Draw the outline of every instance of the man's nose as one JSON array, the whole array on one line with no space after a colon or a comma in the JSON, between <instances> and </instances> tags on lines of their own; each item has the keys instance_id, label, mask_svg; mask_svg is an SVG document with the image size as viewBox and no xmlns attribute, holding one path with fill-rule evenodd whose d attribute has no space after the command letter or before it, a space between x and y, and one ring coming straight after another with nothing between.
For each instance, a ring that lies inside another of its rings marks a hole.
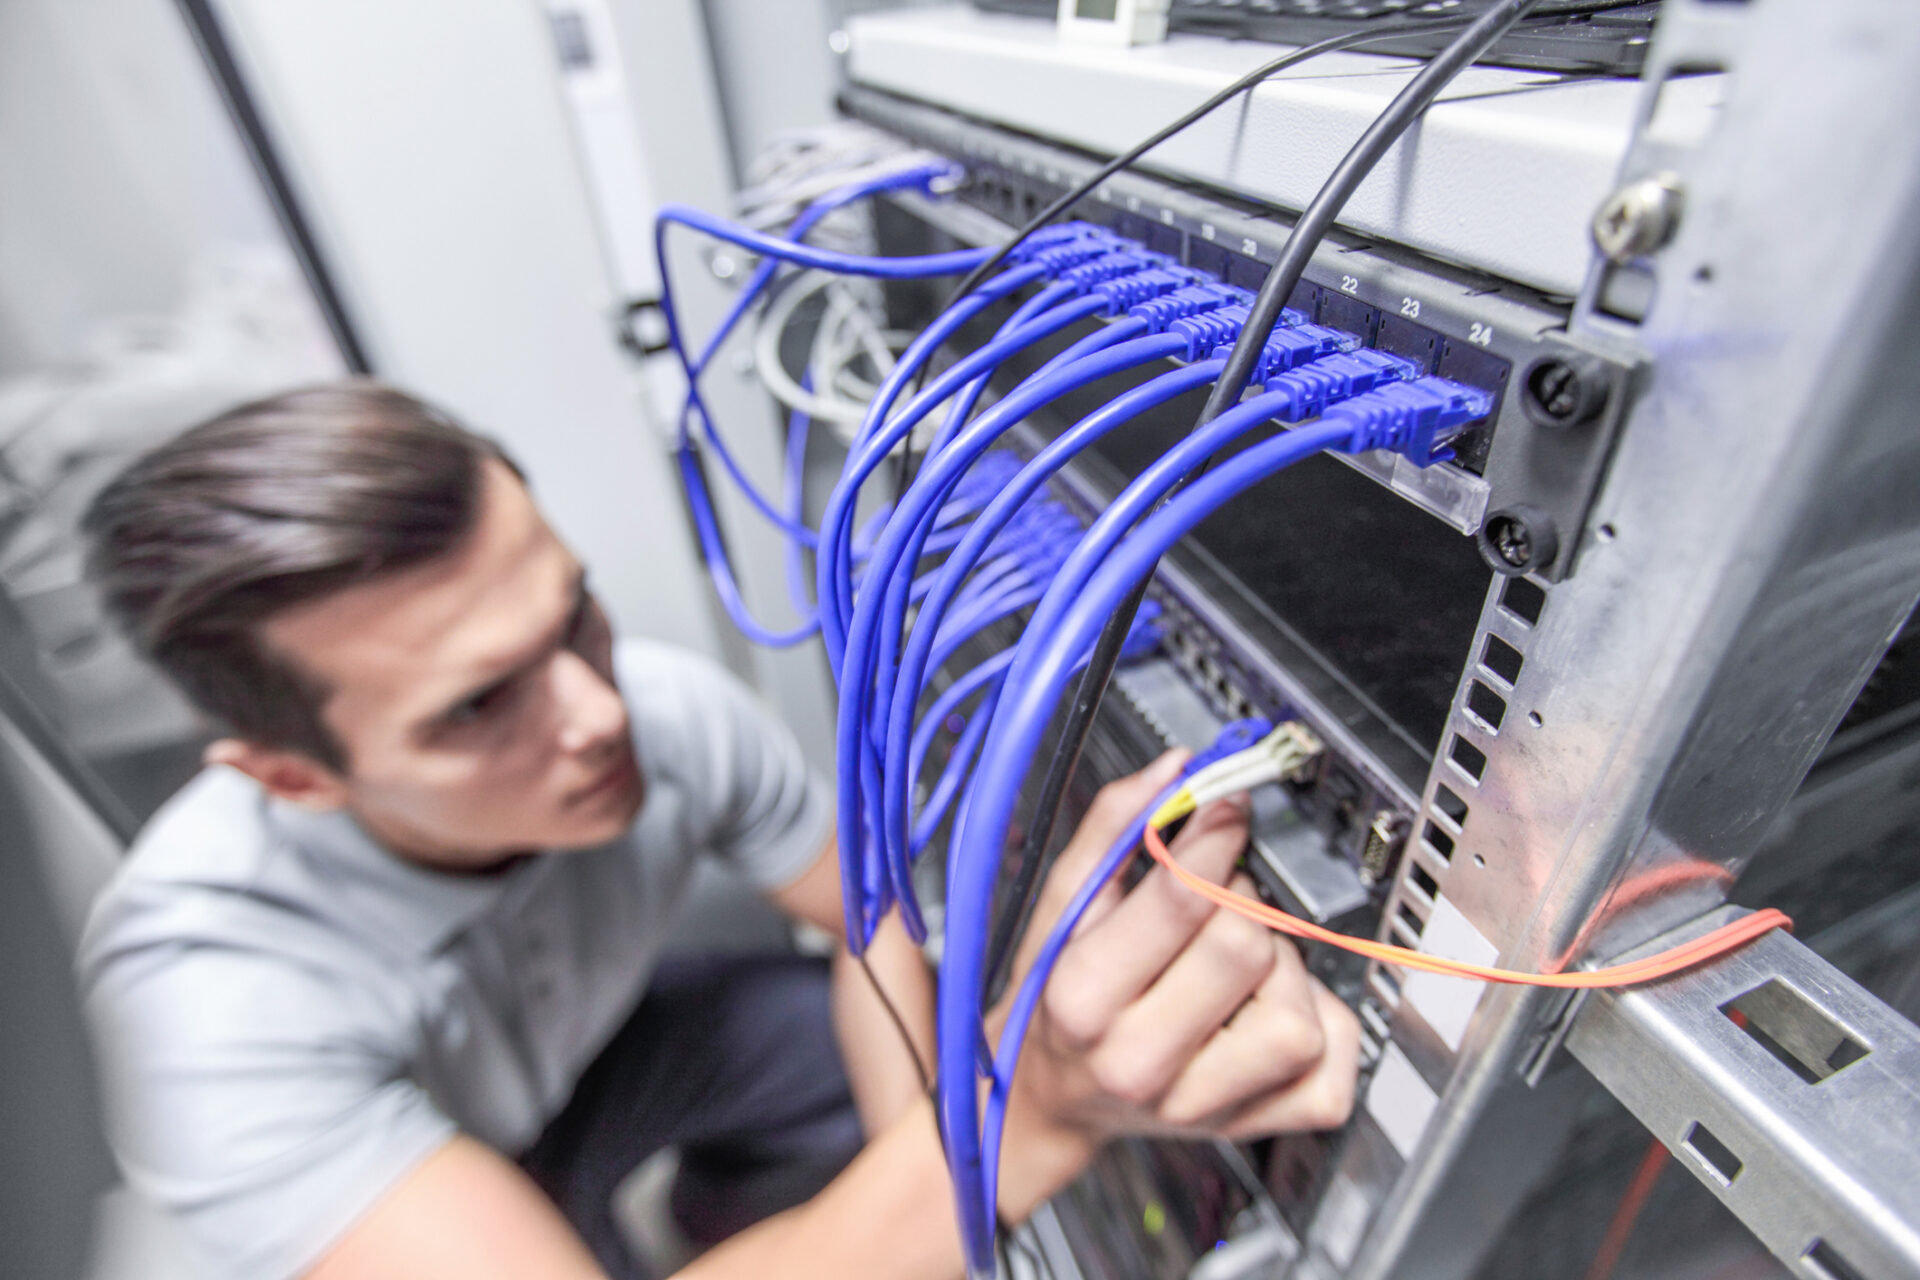
<instances>
[{"instance_id":1,"label":"man's nose","mask_svg":"<svg viewBox=\"0 0 1920 1280\"><path fill-rule=\"evenodd\" d=\"M627 728L627 710L618 690L589 663L569 650L556 655L553 676L555 694L560 716L560 746L568 754L588 753L626 734Z\"/></svg>"}]
</instances>

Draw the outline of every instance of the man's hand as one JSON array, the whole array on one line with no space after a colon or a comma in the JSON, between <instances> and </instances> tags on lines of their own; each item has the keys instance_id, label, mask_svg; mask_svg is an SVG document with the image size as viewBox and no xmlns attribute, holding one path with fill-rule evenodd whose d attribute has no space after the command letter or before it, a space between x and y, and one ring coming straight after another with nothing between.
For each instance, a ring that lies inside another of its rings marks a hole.
<instances>
[{"instance_id":1,"label":"man's hand","mask_svg":"<svg viewBox=\"0 0 1920 1280\"><path fill-rule=\"evenodd\" d=\"M1127 894L1111 885L1091 907L1057 964L1026 1047L1010 1107L1009 1165L1021 1160L1026 1142L1051 1151L1074 1131L1090 1142L1122 1132L1207 1132L1236 1138L1340 1126L1351 1112L1357 1067L1358 1025L1350 1011L1307 972L1290 941L1192 894L1158 866ZM1066 904L1113 840L1177 774L1183 757L1170 752L1145 771L1104 787L1049 878L1022 953L1021 974ZM1171 847L1182 865L1249 894L1253 886L1233 868L1248 839L1245 801L1234 799L1207 806L1194 815Z\"/></svg>"}]
</instances>

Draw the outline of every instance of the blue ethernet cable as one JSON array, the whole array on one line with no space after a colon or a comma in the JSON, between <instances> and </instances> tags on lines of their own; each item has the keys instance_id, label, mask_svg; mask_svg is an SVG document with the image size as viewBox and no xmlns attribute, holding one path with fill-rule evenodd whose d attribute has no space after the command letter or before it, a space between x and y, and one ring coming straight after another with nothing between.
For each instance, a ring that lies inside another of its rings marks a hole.
<instances>
[{"instance_id":1,"label":"blue ethernet cable","mask_svg":"<svg viewBox=\"0 0 1920 1280\"><path fill-rule=\"evenodd\" d=\"M1259 742L1273 727L1264 719L1243 719L1222 726L1213 743L1183 764L1180 777L1157 794L1111 845L1071 899L1040 948L1010 1004L994 1059L988 1096L983 1111L982 1169L997 1170L1005 1122L1005 1111L1024 1041L1048 980L1059 957L1098 894L1139 850L1147 821L1200 769ZM993 1189L983 1189L983 1194L993 1196Z\"/></svg>"},{"instance_id":2,"label":"blue ethernet cable","mask_svg":"<svg viewBox=\"0 0 1920 1280\"><path fill-rule=\"evenodd\" d=\"M1236 336L1234 325L1217 321L1218 311L1176 320L1165 334L1119 344L1053 373L1030 378L932 459L899 502L875 549L868 573L892 573L886 593L864 592L848 634L842 666L841 749L848 750L855 738L853 726L874 715L890 720L891 685L869 694L867 671L891 672L907 606L903 592L902 567L918 563L917 536L927 508L939 500L976 457L1002 431L1045 402L1040 391L1058 379L1074 379L1077 386L1136 362L1182 353L1191 359ZM1146 473L1162 483L1147 501L1156 501L1184 473L1233 437L1228 428L1209 428L1184 441ZM1122 506L1103 513L1062 568L1083 575L1104 549L1145 510ZM1266 414L1249 417L1245 411L1230 416L1234 435L1297 403L1299 394L1289 387L1284 398L1266 398ZM1316 325L1278 330L1268 349L1268 363L1285 364L1302 348L1291 339ZM896 800L896 820L882 821L887 857L899 865L905 861L905 825ZM842 804L860 802L860 783L843 779ZM1306 333L1307 342L1328 347L1346 338L1328 330L1325 336ZM1029 625L1043 631L1048 623L1038 612ZM869 645L877 646L877 657L869 657ZM896 865L896 880L905 873Z\"/></svg>"},{"instance_id":3,"label":"blue ethernet cable","mask_svg":"<svg viewBox=\"0 0 1920 1280\"><path fill-rule=\"evenodd\" d=\"M773 507L745 473L715 427L697 388L699 376L786 255L769 255L758 269L698 358L693 360L686 349L671 286L671 275L666 250L667 220L656 223L656 253L662 288L660 302L670 345L687 381L687 396L678 425L679 471L696 527L697 540L717 594L730 616L750 639L779 648L805 640L818 628L811 607L802 604L805 592L793 592L794 575L789 565L789 594L805 622L787 631L771 631L753 618L738 590L702 470L692 455L691 424L697 415L704 436L750 502L790 538L811 547L818 539L797 515L790 517ZM811 227L836 208L884 191L916 187L926 188L954 171L950 165L923 166L849 185L818 200L788 229L789 243L797 243Z\"/></svg>"},{"instance_id":4,"label":"blue ethernet cable","mask_svg":"<svg viewBox=\"0 0 1920 1280\"><path fill-rule=\"evenodd\" d=\"M786 240L800 242L814 227L836 210L886 192L915 189L932 194L935 183L964 177L962 169L941 160L845 185L813 201L784 231ZM770 257L761 261L704 345L693 367L702 373L708 367L723 343L780 269L781 261Z\"/></svg>"},{"instance_id":5,"label":"blue ethernet cable","mask_svg":"<svg viewBox=\"0 0 1920 1280\"><path fill-rule=\"evenodd\" d=\"M661 309L668 328L668 342L689 375L689 388L694 388L694 365L689 358L673 298L666 252L666 238L671 225L684 225L761 254L772 263L785 262L850 274L892 279L915 278L966 271L985 257L986 250L896 258L874 258L841 254L766 235L685 206L668 205L656 217L655 247L662 278ZM813 632L810 625L783 632L769 631L751 617L738 591L706 486L700 469L682 457L680 471L693 511L698 542L722 604L744 633L761 644L781 646L800 642ZM773 508L737 465L700 405L699 412L705 433L727 468L761 512L791 536L813 544L817 536ZM1017 269L998 278L1017 277L1005 285L1006 292L1043 273ZM1059 236L1040 244L1029 257L1047 252ZM912 182L889 175L882 188L896 181Z\"/></svg>"},{"instance_id":6,"label":"blue ethernet cable","mask_svg":"<svg viewBox=\"0 0 1920 1280\"><path fill-rule=\"evenodd\" d=\"M902 768L899 749L907 741L913 713L928 674L938 667L929 662L937 624L990 544L1043 484L1073 457L1111 431L1155 407L1212 382L1223 362L1209 361L1173 370L1126 392L1070 428L1039 451L969 526L964 537L935 573L935 584L923 599L899 666L885 735L889 753L883 764L884 790L882 829L888 839L899 839L907 826L907 805L917 767Z\"/></svg>"},{"instance_id":7,"label":"blue ethernet cable","mask_svg":"<svg viewBox=\"0 0 1920 1280\"><path fill-rule=\"evenodd\" d=\"M862 798L873 796L877 812L881 795L879 760L868 727L877 671L891 672L891 643L897 643L897 631L880 621L889 612L905 613L905 585L895 574L897 566L917 563L918 553L911 541L924 529L924 515L938 505L984 446L1036 408L1099 379L1187 348L1184 338L1163 334L1106 349L1070 367L1027 380L963 431L961 437L932 460L898 504L868 564L866 589L859 594L838 661L840 696L837 731L840 848L866 856L856 839L869 814ZM878 851L891 870L894 893L911 937L921 938L917 905L912 901L910 862L903 842ZM1069 303L1028 324L1027 329L1044 324L1054 315L1083 311L1083 306ZM1106 305L1102 298L1085 298L1079 303L1098 310ZM820 594L823 621L827 585L823 575ZM941 376L943 381L968 364L964 360ZM938 379L921 398L934 394L942 385ZM886 453L876 447L873 465ZM867 940L863 925L859 946ZM889 429L905 433L898 423ZM912 406L900 418L912 416Z\"/></svg>"},{"instance_id":8,"label":"blue ethernet cable","mask_svg":"<svg viewBox=\"0 0 1920 1280\"><path fill-rule=\"evenodd\" d=\"M694 522L697 541L715 592L732 621L750 641L770 647L788 647L810 638L819 629L818 614L783 632L766 628L754 618L739 592L712 507L709 502L689 502L689 508ZM690 494L697 489L704 491L704 479L700 474L697 456L689 449L675 454L683 484Z\"/></svg>"},{"instance_id":9,"label":"blue ethernet cable","mask_svg":"<svg viewBox=\"0 0 1920 1280\"><path fill-rule=\"evenodd\" d=\"M1002 683L1002 697L957 822L950 859L947 948L939 978L938 1014L941 1115L971 1275L991 1275L996 1171L983 1163L974 1073L979 1049L979 1003L984 984L984 943L973 923L986 919L999 866L998 845L1009 825L1018 794L1061 693L1114 608L1146 577L1170 547L1237 494L1302 459L1327 449L1357 452L1387 447L1427 466L1451 434L1490 411L1490 395L1440 378L1391 383L1331 408L1321 421L1256 443L1221 464L1148 516L1074 594L1054 630L1039 632L1030 664L1017 655ZM1249 401L1223 417L1251 408Z\"/></svg>"},{"instance_id":10,"label":"blue ethernet cable","mask_svg":"<svg viewBox=\"0 0 1920 1280\"><path fill-rule=\"evenodd\" d=\"M1220 416L1187 437L1148 467L1099 515L1053 577L1053 585L1035 609L1028 626L1034 635L1050 635L1060 612L1128 529L1187 474L1241 435L1272 417L1299 413L1307 403L1322 404L1343 385L1349 390L1375 377L1401 379L1416 367L1395 357L1383 356L1371 361L1350 361L1325 374L1316 373L1319 362L1291 369L1271 380L1261 395ZM1413 384L1388 383L1359 400L1327 409L1328 420L1349 422L1351 430L1360 431L1353 414L1366 415L1370 401L1388 411L1411 395L1430 404L1433 413L1451 412L1455 418L1471 409L1471 400L1483 415L1491 405L1485 395L1438 378L1424 378ZM896 808L883 812L881 827L884 837L894 835L893 815L899 809L894 794L883 793L883 805L892 800ZM1433 460L1431 448L1408 443L1405 451L1423 466ZM1025 680L1024 656L1032 652L1023 643L1008 679Z\"/></svg>"},{"instance_id":11,"label":"blue ethernet cable","mask_svg":"<svg viewBox=\"0 0 1920 1280\"><path fill-rule=\"evenodd\" d=\"M1037 601L1041 590L1033 583L1016 581L979 599L963 614L958 610L949 620L949 627L941 638L943 653L949 655L981 631ZM861 810L856 815L859 828L869 833L867 843L854 847L863 860L878 863L885 870L891 901L900 907L902 923L915 943L925 941L926 929L911 879L912 869L909 859L870 858L861 851L878 847L878 833L874 828L875 811ZM875 749L859 751L857 758L861 787L869 794L879 794L881 782L878 772L880 756ZM868 931L863 941L870 940L872 928L876 928L888 904L870 897L863 902ZM842 788L846 790L847 761L855 757L840 756Z\"/></svg>"},{"instance_id":12,"label":"blue ethernet cable","mask_svg":"<svg viewBox=\"0 0 1920 1280\"><path fill-rule=\"evenodd\" d=\"M1037 231L1006 257L1011 267L947 306L903 353L892 375L883 381L855 438L855 444L874 435L891 412L902 390L913 384L920 367L936 352L943 341L992 301L1038 279L1055 277L1083 261L1122 243L1108 231L1083 222L1071 222ZM1097 246L1080 243L1098 240Z\"/></svg>"},{"instance_id":13,"label":"blue ethernet cable","mask_svg":"<svg viewBox=\"0 0 1920 1280\"><path fill-rule=\"evenodd\" d=\"M997 682L1011 660L1013 651L1010 647L995 654L957 676L934 700L917 726L911 749L912 768L917 772L922 768L942 728L950 717L983 687Z\"/></svg>"},{"instance_id":14,"label":"blue ethernet cable","mask_svg":"<svg viewBox=\"0 0 1920 1280\"><path fill-rule=\"evenodd\" d=\"M913 256L877 257L827 250L770 235L687 205L670 202L656 213L656 249L658 253L669 226L684 226L758 254L795 265L841 274L886 279L922 279L965 272L985 261L991 251L982 248Z\"/></svg>"},{"instance_id":15,"label":"blue ethernet cable","mask_svg":"<svg viewBox=\"0 0 1920 1280\"><path fill-rule=\"evenodd\" d=\"M1013 331L994 339L941 373L900 412L887 419L881 396L877 396L862 431L866 436L852 451L823 517L817 568L817 597L831 664L836 672L844 667L845 629L853 615L850 566L844 553L844 539L850 530L859 490L875 469L933 408L945 401L961 387L1024 348L1106 308L1103 298L1086 297L1058 306ZM908 363L904 356L894 372L901 375ZM936 333L930 325L921 338ZM912 371L897 380L902 387Z\"/></svg>"},{"instance_id":16,"label":"blue ethernet cable","mask_svg":"<svg viewBox=\"0 0 1920 1280\"><path fill-rule=\"evenodd\" d=\"M1014 654L1010 648L994 655L960 675L937 697L916 729L910 756L912 773L917 777L922 770L935 740L951 715L983 687L995 688ZM956 762L957 748L949 758L915 829L916 848L923 848L959 791L966 774L967 762ZM968 722L991 720L990 707L984 701ZM970 763L972 751L965 758Z\"/></svg>"},{"instance_id":17,"label":"blue ethernet cable","mask_svg":"<svg viewBox=\"0 0 1920 1280\"><path fill-rule=\"evenodd\" d=\"M805 462L809 444L811 417L803 408L795 407L790 414L786 446L783 494L784 505L796 522L804 523L805 479ZM811 584L805 560L806 545L796 538L785 539L783 562L784 575L790 602L796 613L810 621L813 631L818 627L817 610L810 595ZM803 375L801 382L803 389L810 389L811 370Z\"/></svg>"},{"instance_id":18,"label":"blue ethernet cable","mask_svg":"<svg viewBox=\"0 0 1920 1280\"><path fill-rule=\"evenodd\" d=\"M996 682L989 687L979 706L967 720L950 751L949 758L928 799L913 833L920 847L931 841L947 811L959 794L968 775L968 768L977 753L989 727L1001 686Z\"/></svg>"},{"instance_id":19,"label":"blue ethernet cable","mask_svg":"<svg viewBox=\"0 0 1920 1280\"><path fill-rule=\"evenodd\" d=\"M1253 446L1220 465L1154 514L1101 566L1065 613L1064 627L1048 638L1030 664L1025 684L1008 675L953 835L949 864L946 948L939 976L937 1010L940 1111L970 1276L992 1276L997 1172L984 1164L976 1074L981 1050L980 1000L985 978L985 940L975 923L986 920L1000 863L998 847L1008 829L1021 786L1065 682L1113 608L1174 541L1236 493L1286 465L1351 438L1351 429L1337 425L1304 427Z\"/></svg>"},{"instance_id":20,"label":"blue ethernet cable","mask_svg":"<svg viewBox=\"0 0 1920 1280\"><path fill-rule=\"evenodd\" d=\"M991 382L992 370L982 374L962 389L952 403L929 445L928 453L938 452L971 416L979 400ZM1059 305L1080 295L1070 284L1056 280L1019 305L997 330L995 336L1010 332Z\"/></svg>"},{"instance_id":21,"label":"blue ethernet cable","mask_svg":"<svg viewBox=\"0 0 1920 1280\"><path fill-rule=\"evenodd\" d=\"M1131 241L1115 239L1107 253L1063 270L1059 281L1047 291L1055 297L1097 290L1115 312L1129 310L1132 314L1083 338L1048 360L1036 373L1049 372L1118 343L1165 330L1165 321L1156 323L1139 308L1143 302L1196 287L1218 292L1216 297L1188 304L1177 311L1198 311L1251 298L1244 291L1221 285L1201 271L1184 267L1166 255L1143 249ZM972 407L990 380L983 377L965 391L960 407L946 419L929 452L938 451L971 415ZM1054 304L1045 293L1030 300L1009 325Z\"/></svg>"},{"instance_id":22,"label":"blue ethernet cable","mask_svg":"<svg viewBox=\"0 0 1920 1280\"><path fill-rule=\"evenodd\" d=\"M704 435L753 506L784 532L812 547L814 531L787 521L783 512L774 509L745 474L715 428L699 390L699 380L728 337L778 271L782 261L769 256L758 265L696 357L690 357L681 341L663 235L656 238L657 267L662 283L660 305L668 323L668 345L680 363L687 387L678 424L678 448L691 448L692 424L696 414ZM958 176L960 170L944 162L935 162L845 185L813 202L783 233L788 242L799 242L817 224L839 208L885 192L910 189L931 191L935 183Z\"/></svg>"},{"instance_id":23,"label":"blue ethernet cable","mask_svg":"<svg viewBox=\"0 0 1920 1280\"><path fill-rule=\"evenodd\" d=\"M1056 625L1058 616L1111 550L1142 517L1184 477L1248 431L1262 425L1297 403L1298 393L1291 388L1261 394L1238 405L1183 438L1141 472L1111 504L1097 516L1054 579L1054 586L1036 608L1029 625L1033 632L1044 636ZM1023 662L1017 657L1011 679L1024 679Z\"/></svg>"},{"instance_id":24,"label":"blue ethernet cable","mask_svg":"<svg viewBox=\"0 0 1920 1280\"><path fill-rule=\"evenodd\" d=\"M893 574L884 593L864 590L845 644L839 669L842 698L839 723L841 752L886 750L888 733L873 734L874 746L861 732L862 726L892 722L891 705L896 692L913 704L918 682L889 681L885 673L893 671L908 601L901 588L905 566L919 562L926 510L944 496L999 433L1043 402L1034 389L1071 374L1081 383L1134 363L1172 355L1200 358L1214 346L1238 335L1237 323L1216 321L1214 309L1237 295L1218 286L1200 290L1178 306L1153 308L1150 300L1191 281L1189 276L1162 272L1165 281L1142 287L1137 275L1095 285L1108 300L1135 303L1133 320L1148 319L1167 332L1113 345L1068 367L1051 366L1030 378L930 460L892 514L872 561ZM919 917L909 889L913 851L906 818L905 785L898 772L887 786L888 759L864 763L855 776L842 775L840 800L846 828L871 826L872 813L852 814L865 800L881 809L881 851L910 927ZM1329 350L1358 341L1350 336L1308 325L1299 312L1284 317L1293 328L1270 343L1262 362L1283 367L1306 350ZM889 763L899 768L897 750Z\"/></svg>"},{"instance_id":25,"label":"blue ethernet cable","mask_svg":"<svg viewBox=\"0 0 1920 1280\"><path fill-rule=\"evenodd\" d=\"M874 632L882 611L897 617L905 608L899 593L900 566L918 563L928 513L944 502L949 491L994 440L1035 409L1101 379L1174 354L1190 354L1189 343L1179 335L1163 334L1113 345L1070 365L1029 377L928 460L906 493L899 499L869 562L869 574L886 573L892 595L874 596L867 592L856 606L845 649L852 651L856 629L863 644L875 635L898 635L893 630ZM843 695L853 668L842 658ZM1081 304L1104 305L1100 299L1081 299ZM863 624L862 610L874 616ZM1078 304L1060 310L1080 310Z\"/></svg>"},{"instance_id":26,"label":"blue ethernet cable","mask_svg":"<svg viewBox=\"0 0 1920 1280\"><path fill-rule=\"evenodd\" d=\"M910 344L877 392L854 439L854 451L879 434L902 390L915 383L922 365L947 338L991 302L1035 280L1070 271L1097 257L1132 252L1129 243L1100 228L1077 222L1048 228L1031 236L1009 260L1022 264L986 282L979 289L949 306ZM837 671L844 599L838 591L828 593L837 605L824 630L833 666ZM971 398L945 421L956 425L970 414ZM915 403L916 421L944 397ZM1040 310L1032 299L1018 313L1024 316ZM854 499L866 477L864 473L851 491ZM977 398L979 388L972 388L970 395ZM1051 303L1057 295L1048 295L1045 300ZM827 536L838 539L837 529Z\"/></svg>"},{"instance_id":27,"label":"blue ethernet cable","mask_svg":"<svg viewBox=\"0 0 1920 1280\"><path fill-rule=\"evenodd\" d=\"M916 618L916 630L929 620L937 622L958 586L950 586L944 594L925 588L928 577L951 574L954 585L971 569L990 540L1030 494L1072 456L1112 428L1163 399L1156 391L1150 402L1137 403L1129 398L1156 386L1149 382L1104 407L1050 443L995 499L957 542L953 555L933 574L916 579L916 597L923 600ZM1419 366L1410 360L1381 351L1362 349L1350 353L1336 352L1269 379L1264 390L1276 399L1275 417L1290 424L1320 413L1331 404L1393 381L1419 377ZM1217 359L1162 375L1168 398L1211 380L1223 361ZM921 658L903 657L895 697L922 687L926 671L923 662L926 646L921 644ZM1103 329L1097 337L1146 323L1131 319ZM889 786L889 805L899 789ZM902 731L897 721L886 736ZM929 542L926 553L942 549Z\"/></svg>"},{"instance_id":28,"label":"blue ethernet cable","mask_svg":"<svg viewBox=\"0 0 1920 1280\"><path fill-rule=\"evenodd\" d=\"M1067 367L1028 378L973 423L969 423L947 447L931 455L906 494L900 498L869 563L869 581L887 583L883 591L862 593L846 643L850 661L856 654L865 665L843 664L843 693L861 671L892 672L907 603L902 592L908 567L920 562L928 530L926 516L938 507L982 454L1004 432L1039 407L1104 378L1186 350L1185 341L1173 335L1160 335L1110 347ZM890 681L878 691L880 716L891 688ZM856 701L858 715L867 714L864 692ZM867 644L877 645L874 659L867 659Z\"/></svg>"},{"instance_id":29,"label":"blue ethernet cable","mask_svg":"<svg viewBox=\"0 0 1920 1280\"><path fill-rule=\"evenodd\" d=\"M908 347L876 393L850 450L849 462L862 443L878 433L902 389L912 380L920 366L944 340L979 312L1001 298L1045 276L1047 268L1041 263L1028 263L997 275L934 319ZM831 509L823 519L819 561L850 559L841 545L854 502L848 502L846 514L836 516ZM832 664L838 668L838 608L829 611L823 630ZM884 525L884 519L877 515L869 527L877 530ZM857 486L851 497L857 503Z\"/></svg>"},{"instance_id":30,"label":"blue ethernet cable","mask_svg":"<svg viewBox=\"0 0 1920 1280\"><path fill-rule=\"evenodd\" d=\"M1134 300L1156 296L1205 279L1202 274L1180 266L1165 255L1144 249L1135 243L1090 226L1077 244L1055 247L1039 256L1060 270L1058 280L1024 302L1001 327L1007 331L1064 302L1096 289L1117 309ZM1102 328L1051 359L1041 373L1146 330L1130 319L1116 326ZM991 377L984 374L962 391L927 451L937 452L967 421ZM1131 277L1124 286L1113 283Z\"/></svg>"}]
</instances>

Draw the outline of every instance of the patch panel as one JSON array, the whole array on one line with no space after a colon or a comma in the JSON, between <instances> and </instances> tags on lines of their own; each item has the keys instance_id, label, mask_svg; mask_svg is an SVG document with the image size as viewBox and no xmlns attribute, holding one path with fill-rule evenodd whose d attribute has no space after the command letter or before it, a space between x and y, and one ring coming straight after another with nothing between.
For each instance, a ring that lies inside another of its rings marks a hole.
<instances>
[{"instance_id":1,"label":"patch panel","mask_svg":"<svg viewBox=\"0 0 1920 1280\"><path fill-rule=\"evenodd\" d=\"M1398 851L1413 810L1413 794L1312 691L1290 679L1273 661L1271 650L1222 621L1172 565L1163 568L1148 593L1159 642L1157 655L1116 673L1114 689L1136 723L1121 732L1112 764L1115 771L1130 771L1167 746L1199 747L1210 741L1223 723L1250 716L1300 718L1327 746L1309 774L1257 798L1251 868L1264 894L1277 905L1320 922L1363 929L1371 905L1381 895L1383 862ZM1071 467L1052 487L1052 496L1084 522L1091 519L1102 500ZM1011 441L1017 451L1032 452L1040 440L1029 428L1020 428ZM1382 829L1391 829L1391 848L1381 848ZM1328 954L1329 977L1339 962Z\"/></svg>"},{"instance_id":2,"label":"patch panel","mask_svg":"<svg viewBox=\"0 0 1920 1280\"><path fill-rule=\"evenodd\" d=\"M1421 468L1402 458L1357 455L1341 461L1464 534L1480 535L1490 522L1511 522L1519 511L1537 535L1525 545L1553 552L1514 562L1516 541L1482 536L1482 553L1496 570L1558 580L1570 569L1615 433L1638 381L1636 369L1566 339L1570 301L1336 231L1321 246L1290 303L1318 323L1354 333L1366 346L1415 360L1425 371L1485 390L1495 398L1488 424L1460 437L1450 464ZM851 88L842 96L844 109L919 146L951 156L966 166L970 180L954 201L936 202L905 194L896 201L917 222L966 243L994 243L1096 167L1088 156L869 89ZM1288 224L1282 214L1221 192L1126 172L1109 179L1074 214L1242 288L1256 289L1285 240ZM1569 379L1582 394L1567 396Z\"/></svg>"}]
</instances>

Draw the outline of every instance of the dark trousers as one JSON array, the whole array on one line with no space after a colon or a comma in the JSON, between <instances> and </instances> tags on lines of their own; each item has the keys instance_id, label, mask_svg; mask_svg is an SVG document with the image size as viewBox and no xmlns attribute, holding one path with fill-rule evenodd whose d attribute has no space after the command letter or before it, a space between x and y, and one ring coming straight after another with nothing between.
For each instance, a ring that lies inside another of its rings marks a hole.
<instances>
[{"instance_id":1,"label":"dark trousers","mask_svg":"<svg viewBox=\"0 0 1920 1280\"><path fill-rule=\"evenodd\" d=\"M673 958L663 962L634 1014L582 1076L566 1106L519 1161L574 1225L609 1275L619 1280L646 1280L647 1272L626 1248L612 1213L611 1199L619 1183L648 1156L668 1146L680 1148L681 1164L672 1199L673 1215L691 1240L704 1246L809 1198L831 1180L859 1148L863 1139L830 1023L828 969L824 961L762 956Z\"/></svg>"}]
</instances>

